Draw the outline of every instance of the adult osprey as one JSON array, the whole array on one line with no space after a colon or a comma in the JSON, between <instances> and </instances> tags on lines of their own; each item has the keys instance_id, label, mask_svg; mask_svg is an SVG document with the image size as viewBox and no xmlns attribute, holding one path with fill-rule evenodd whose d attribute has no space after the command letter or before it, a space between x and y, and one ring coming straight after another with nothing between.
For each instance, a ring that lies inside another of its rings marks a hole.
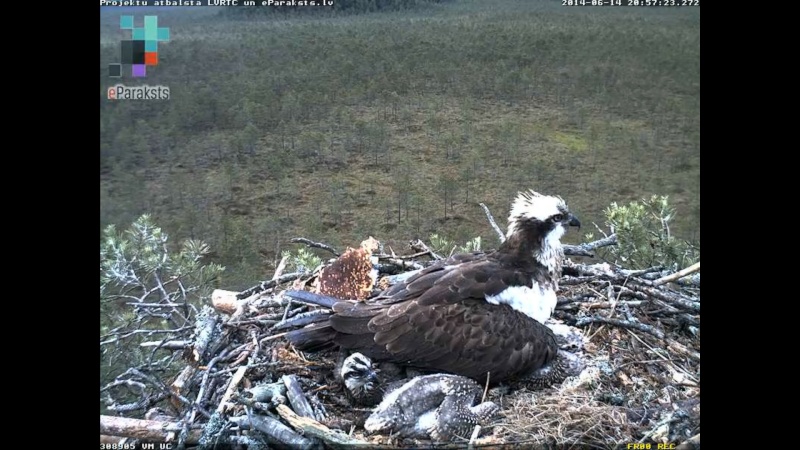
<instances>
[{"instance_id":1,"label":"adult osprey","mask_svg":"<svg viewBox=\"0 0 800 450\"><path fill-rule=\"evenodd\" d=\"M519 193L512 204L508 220L507 240L495 251L490 253L459 254L430 266L377 296L362 302L336 301L331 305L334 312L327 321L287 333L287 339L300 350L315 350L335 345L361 353L376 360L385 360L429 370L444 371L484 381L488 371L492 383L545 371L560 372L562 362L553 332L543 323L553 312L563 256L560 240L569 226L581 226L561 198L529 191ZM285 294L298 298L306 293L288 292Z\"/></svg>"}]
</instances>

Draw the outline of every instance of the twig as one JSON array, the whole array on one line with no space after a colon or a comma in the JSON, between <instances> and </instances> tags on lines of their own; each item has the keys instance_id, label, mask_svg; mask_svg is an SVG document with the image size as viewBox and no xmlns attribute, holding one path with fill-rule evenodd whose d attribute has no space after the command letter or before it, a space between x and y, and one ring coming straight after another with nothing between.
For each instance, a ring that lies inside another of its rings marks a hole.
<instances>
[{"instance_id":1,"label":"twig","mask_svg":"<svg viewBox=\"0 0 800 450\"><path fill-rule=\"evenodd\" d=\"M192 341L151 341L140 343L140 347L159 347L159 349L172 350L182 350L188 348L192 346Z\"/></svg>"},{"instance_id":2,"label":"twig","mask_svg":"<svg viewBox=\"0 0 800 450\"><path fill-rule=\"evenodd\" d=\"M210 377L218 377L225 374L239 370L242 367L230 367L232 368L222 369L210 375ZM268 361L266 362L262 362L253 364L247 366L251 369L259 367L264 367L275 366L281 363L277 362Z\"/></svg>"},{"instance_id":3,"label":"twig","mask_svg":"<svg viewBox=\"0 0 800 450\"><path fill-rule=\"evenodd\" d=\"M568 244L563 244L562 246L564 254L570 256L576 256L595 257L594 253L584 249L579 246Z\"/></svg>"},{"instance_id":4,"label":"twig","mask_svg":"<svg viewBox=\"0 0 800 450\"><path fill-rule=\"evenodd\" d=\"M413 250L428 252L434 259L439 260L443 259L442 256L434 252L423 242L419 238L409 243Z\"/></svg>"},{"instance_id":5,"label":"twig","mask_svg":"<svg viewBox=\"0 0 800 450\"><path fill-rule=\"evenodd\" d=\"M700 353L697 352L691 349L676 341L670 341L667 347L672 350L683 354L696 361L700 362Z\"/></svg>"},{"instance_id":6,"label":"twig","mask_svg":"<svg viewBox=\"0 0 800 450\"><path fill-rule=\"evenodd\" d=\"M400 260L415 259L424 256L430 256L430 251L422 251L409 255L394 255L393 253L390 255L385 254L377 255L379 259L390 259L392 258Z\"/></svg>"},{"instance_id":7,"label":"twig","mask_svg":"<svg viewBox=\"0 0 800 450\"><path fill-rule=\"evenodd\" d=\"M629 270L623 269L619 271L622 275L632 277L640 277L644 275L661 272L665 268L662 266L654 266L649 268L638 270Z\"/></svg>"},{"instance_id":8,"label":"twig","mask_svg":"<svg viewBox=\"0 0 800 450\"><path fill-rule=\"evenodd\" d=\"M249 365L245 365L238 368L238 369L232 377L228 386L221 400L220 401L216 410L218 413L222 413L225 411L228 402L232 396L238 385L244 376L246 372L249 368Z\"/></svg>"},{"instance_id":9,"label":"twig","mask_svg":"<svg viewBox=\"0 0 800 450\"><path fill-rule=\"evenodd\" d=\"M684 375L695 383L699 382L698 381L693 374L692 375L689 371L678 365L674 364L673 360L663 355L662 352L655 349L650 345L634 333L628 329L628 334L648 348L653 354L661 359L668 365L670 369L676 372L683 372Z\"/></svg>"},{"instance_id":10,"label":"twig","mask_svg":"<svg viewBox=\"0 0 800 450\"><path fill-rule=\"evenodd\" d=\"M329 245L323 243L317 242L312 241L306 238L299 237L297 238L292 238L289 242L296 243L301 243L313 248L319 248L327 251L331 253L337 257L341 255L335 249Z\"/></svg>"},{"instance_id":11,"label":"twig","mask_svg":"<svg viewBox=\"0 0 800 450\"><path fill-rule=\"evenodd\" d=\"M211 417L210 413L198 405L189 400L185 397L167 388L162 382L151 376L145 374L134 368L130 368L122 375L129 374L137 376L146 380L168 395L193 408L207 418Z\"/></svg>"},{"instance_id":12,"label":"twig","mask_svg":"<svg viewBox=\"0 0 800 450\"><path fill-rule=\"evenodd\" d=\"M506 239L505 235L495 221L492 215L487 206L483 203L479 203L485 214L490 224L498 236L501 243L505 241Z\"/></svg>"},{"instance_id":13,"label":"twig","mask_svg":"<svg viewBox=\"0 0 800 450\"><path fill-rule=\"evenodd\" d=\"M613 234L601 239L587 243L584 243L576 246L586 251L591 251L601 247L617 245L618 241L616 233Z\"/></svg>"},{"instance_id":14,"label":"twig","mask_svg":"<svg viewBox=\"0 0 800 450\"><path fill-rule=\"evenodd\" d=\"M652 283L657 286L680 279L692 273L700 270L700 261L686 268L671 275L666 276L658 279Z\"/></svg>"},{"instance_id":15,"label":"twig","mask_svg":"<svg viewBox=\"0 0 800 450\"><path fill-rule=\"evenodd\" d=\"M279 415L293 427L305 435L312 436L321 440L332 447L337 448L352 448L357 445L363 447L370 446L368 442L353 438L337 430L333 430L311 418L297 415L287 405L278 405L276 409Z\"/></svg>"},{"instance_id":16,"label":"twig","mask_svg":"<svg viewBox=\"0 0 800 450\"><path fill-rule=\"evenodd\" d=\"M180 423L154 421L101 415L100 418L100 434L107 435L129 437L149 441L166 441L171 433L181 432L182 427ZM201 434L201 430L195 429L190 431L188 438L186 442L191 444L199 442Z\"/></svg>"},{"instance_id":17,"label":"twig","mask_svg":"<svg viewBox=\"0 0 800 450\"><path fill-rule=\"evenodd\" d=\"M240 300L265 291L278 285L290 281L292 281L306 274L306 272L296 272L288 274L282 275L276 279L265 281L259 284L237 294L236 298Z\"/></svg>"},{"instance_id":18,"label":"twig","mask_svg":"<svg viewBox=\"0 0 800 450\"><path fill-rule=\"evenodd\" d=\"M379 256L379 260L387 262L390 265L398 267L400 271L404 271L409 269L416 270L423 268L422 264L418 263L414 261L408 261L404 259L397 258L393 258L388 256ZM388 267L379 267L379 270L383 272L389 272ZM426 254L429 252L422 252L422 254Z\"/></svg>"},{"instance_id":19,"label":"twig","mask_svg":"<svg viewBox=\"0 0 800 450\"><path fill-rule=\"evenodd\" d=\"M577 319L575 326L582 327L592 323L603 323L630 329L633 329L649 333L661 339L665 337L663 332L651 326L637 322L628 321L616 319L599 317L585 317Z\"/></svg>"},{"instance_id":20,"label":"twig","mask_svg":"<svg viewBox=\"0 0 800 450\"><path fill-rule=\"evenodd\" d=\"M316 447L315 443L311 440L299 434L278 420L268 416L252 415L245 417L238 417L230 418L229 420L241 426L245 426L259 431L264 434L269 442L281 447L298 448L305 450L310 450Z\"/></svg>"},{"instance_id":21,"label":"twig","mask_svg":"<svg viewBox=\"0 0 800 450\"><path fill-rule=\"evenodd\" d=\"M272 278L272 280L276 280L282 275L285 268L288 260L288 256L283 256L280 261Z\"/></svg>"},{"instance_id":22,"label":"twig","mask_svg":"<svg viewBox=\"0 0 800 450\"><path fill-rule=\"evenodd\" d=\"M286 388L287 397L294 411L301 416L310 418L314 418L314 412L302 391L295 375L284 375L282 378Z\"/></svg>"},{"instance_id":23,"label":"twig","mask_svg":"<svg viewBox=\"0 0 800 450\"><path fill-rule=\"evenodd\" d=\"M678 308L694 312L700 312L700 302L692 300L676 292L668 292L658 288L642 285L637 280L637 283L632 283L627 286L635 291L639 291L658 299Z\"/></svg>"}]
</instances>

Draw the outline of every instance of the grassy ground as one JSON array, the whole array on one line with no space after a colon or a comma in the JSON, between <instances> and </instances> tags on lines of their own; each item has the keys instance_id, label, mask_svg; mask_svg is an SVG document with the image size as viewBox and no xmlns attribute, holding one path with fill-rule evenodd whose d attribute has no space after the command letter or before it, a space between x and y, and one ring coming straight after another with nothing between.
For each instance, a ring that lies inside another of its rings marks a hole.
<instances>
[{"instance_id":1,"label":"grassy ground","mask_svg":"<svg viewBox=\"0 0 800 450\"><path fill-rule=\"evenodd\" d=\"M257 21L224 20L209 12L159 18L171 31L171 41L160 48L160 65L149 73L146 83L171 86L169 102L111 103L102 100L111 81L102 72L109 62L117 62L118 14L106 13L101 24L101 224L128 222L143 212L151 212L177 239L191 236L209 240L218 260L229 267L225 287L244 288L265 275L281 250L294 248L287 239L301 235L338 246L355 245L370 234L402 252L408 239L438 233L461 242L479 234L489 249L498 243L477 204L484 201L502 224L515 191L530 188L563 196L583 222L603 224L602 210L612 202L624 202L666 193L679 211L672 231L686 239L700 241L699 8L565 8L555 1L504 1L466 1L427 6L423 10L321 18L279 18ZM583 237L571 234L566 241L579 242Z\"/></svg>"}]
</instances>

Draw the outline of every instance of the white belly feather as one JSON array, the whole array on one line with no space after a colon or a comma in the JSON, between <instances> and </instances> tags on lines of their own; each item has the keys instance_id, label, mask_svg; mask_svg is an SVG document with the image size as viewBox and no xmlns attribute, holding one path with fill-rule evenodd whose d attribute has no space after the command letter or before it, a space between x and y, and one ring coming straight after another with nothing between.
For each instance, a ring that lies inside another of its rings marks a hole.
<instances>
[{"instance_id":1,"label":"white belly feather","mask_svg":"<svg viewBox=\"0 0 800 450\"><path fill-rule=\"evenodd\" d=\"M525 286L516 286L508 288L496 295L492 296L485 296L487 302L497 305L502 304L507 304L516 310L542 323L546 320L551 317L557 302L555 290L542 288L538 283L534 282L532 288Z\"/></svg>"}]
</instances>

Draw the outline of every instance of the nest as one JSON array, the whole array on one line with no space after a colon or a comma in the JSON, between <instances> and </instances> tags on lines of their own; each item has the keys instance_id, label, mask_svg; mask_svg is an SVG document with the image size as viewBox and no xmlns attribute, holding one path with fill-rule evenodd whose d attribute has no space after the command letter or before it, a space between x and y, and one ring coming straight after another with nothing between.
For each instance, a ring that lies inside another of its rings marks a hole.
<instances>
[{"instance_id":1,"label":"nest","mask_svg":"<svg viewBox=\"0 0 800 450\"><path fill-rule=\"evenodd\" d=\"M306 448L338 448L361 444L399 448L485 446L511 448L544 445L578 445L582 448L611 448L632 443L699 445L700 403L700 350L699 283L664 282L662 268L628 272L605 265L585 265L566 262L554 320L579 329L585 337L582 352L588 368L557 386L538 391L514 384L489 389L485 397L502 407L499 416L468 441L445 444L366 435L362 425L371 410L352 408L334 374L339 352L302 353L295 349L282 338L286 331L327 313L325 309L296 302L282 295L283 290L309 288L318 274L285 274L240 293L216 291L213 308L207 307L198 315L192 336L158 341L161 351L181 352L188 363L174 379L161 380L151 371L131 368L103 390L108 408L120 416L101 416L101 439L119 443L122 436L142 442L178 441L190 447L218 443L252 449L272 445ZM384 286L400 273L426 264L432 254L422 251L409 258L378 254L381 271L396 273L376 281ZM123 404L116 392L136 386L137 400Z\"/></svg>"}]
</instances>

